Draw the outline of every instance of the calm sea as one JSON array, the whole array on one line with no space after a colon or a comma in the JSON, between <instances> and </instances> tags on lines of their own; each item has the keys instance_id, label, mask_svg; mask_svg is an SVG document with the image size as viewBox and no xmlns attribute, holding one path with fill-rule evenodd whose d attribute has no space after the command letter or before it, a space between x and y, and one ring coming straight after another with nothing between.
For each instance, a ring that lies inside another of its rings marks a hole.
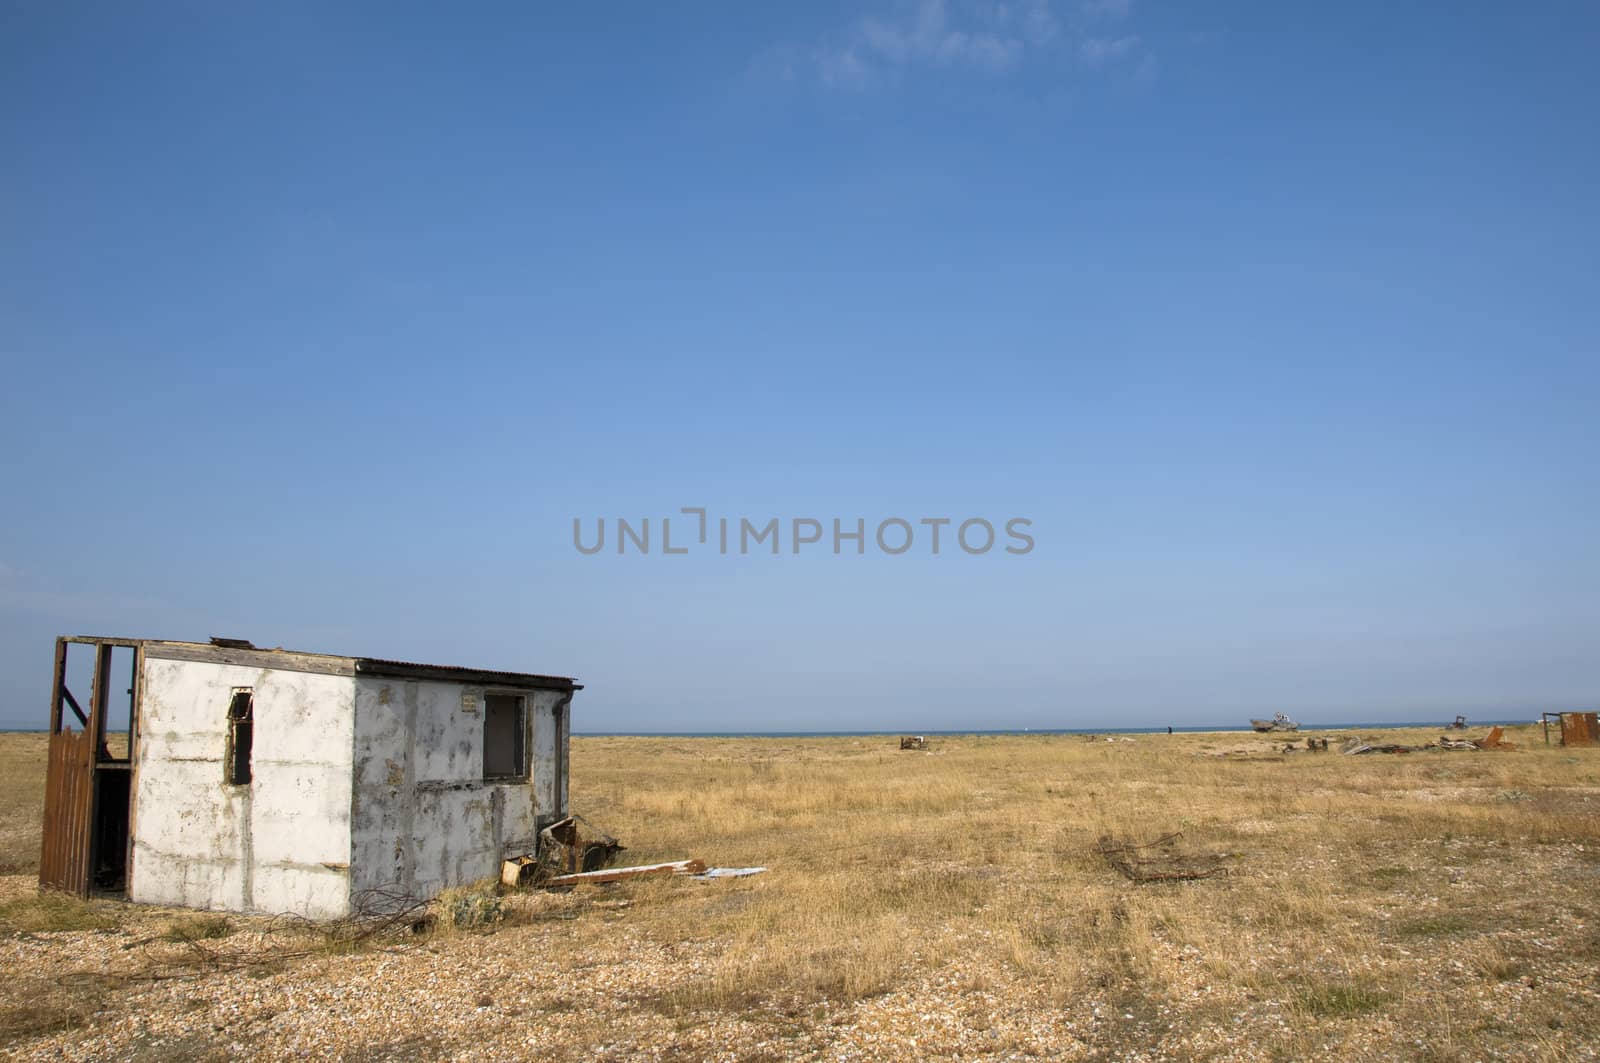
<instances>
[{"instance_id":1,"label":"calm sea","mask_svg":"<svg viewBox=\"0 0 1600 1063\"><path fill-rule=\"evenodd\" d=\"M717 732L681 731L572 731L578 737L758 738L869 737L915 733L929 736L1059 734L1166 734L1169 728L1163 727L1032 728L934 730L892 729L834 731L731 731ZM1376 730L1400 728L1444 727L1446 723L1438 721L1360 721L1335 723L1301 723L1300 731ZM1173 733L1252 732L1249 725L1203 725L1199 726L1173 726ZM1520 725L1540 722L1536 718L1468 720L1468 729Z\"/></svg>"},{"instance_id":2,"label":"calm sea","mask_svg":"<svg viewBox=\"0 0 1600 1063\"><path fill-rule=\"evenodd\" d=\"M1157 727L1019 728L935 730L896 729L812 731L572 731L575 737L758 738L870 737L913 733L938 736L976 735L1075 734L1164 734L1169 730L1165 725ZM1445 721L1358 721L1331 723L1301 723L1300 731L1377 730L1399 728L1444 727ZM1251 732L1249 725L1173 726L1173 733ZM1468 729L1539 723L1538 717L1519 719L1468 719ZM42 733L45 728L0 727L0 733Z\"/></svg>"}]
</instances>

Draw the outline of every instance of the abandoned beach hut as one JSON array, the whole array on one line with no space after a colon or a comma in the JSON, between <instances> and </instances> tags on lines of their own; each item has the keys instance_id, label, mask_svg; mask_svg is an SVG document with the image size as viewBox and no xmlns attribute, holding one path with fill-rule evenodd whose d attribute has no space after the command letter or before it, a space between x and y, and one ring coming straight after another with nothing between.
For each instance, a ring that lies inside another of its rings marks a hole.
<instances>
[{"instance_id":1,"label":"abandoned beach hut","mask_svg":"<svg viewBox=\"0 0 1600 1063\"><path fill-rule=\"evenodd\" d=\"M579 686L571 678L257 648L241 640L214 639L208 643L65 636L57 639L40 883L69 893L125 895L133 901L222 910L338 917L354 911L367 891L383 890L418 898L498 874L503 858L534 851L539 830L567 814L569 705Z\"/></svg>"}]
</instances>

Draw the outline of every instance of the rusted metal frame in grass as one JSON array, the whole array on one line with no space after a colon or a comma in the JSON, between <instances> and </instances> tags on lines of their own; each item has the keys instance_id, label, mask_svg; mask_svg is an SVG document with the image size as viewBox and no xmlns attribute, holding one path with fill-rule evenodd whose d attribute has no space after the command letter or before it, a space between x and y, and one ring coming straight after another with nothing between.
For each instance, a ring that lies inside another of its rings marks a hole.
<instances>
[{"instance_id":1,"label":"rusted metal frame in grass","mask_svg":"<svg viewBox=\"0 0 1600 1063\"><path fill-rule=\"evenodd\" d=\"M1560 717L1560 745L1564 747L1575 747L1590 746L1600 743L1600 716L1593 712L1561 712Z\"/></svg>"},{"instance_id":2,"label":"rusted metal frame in grass","mask_svg":"<svg viewBox=\"0 0 1600 1063\"><path fill-rule=\"evenodd\" d=\"M1102 854L1117 852L1123 852L1150 848L1175 841L1182 837L1182 831L1175 831L1160 837L1150 842L1139 844L1120 843L1110 836L1103 837L1100 841L1099 847Z\"/></svg>"}]
</instances>

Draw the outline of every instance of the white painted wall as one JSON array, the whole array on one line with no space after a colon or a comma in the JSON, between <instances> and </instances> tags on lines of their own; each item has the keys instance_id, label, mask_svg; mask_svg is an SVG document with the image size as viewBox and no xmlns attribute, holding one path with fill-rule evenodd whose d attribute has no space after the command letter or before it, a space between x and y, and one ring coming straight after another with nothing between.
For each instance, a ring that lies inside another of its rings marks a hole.
<instances>
[{"instance_id":1,"label":"white painted wall","mask_svg":"<svg viewBox=\"0 0 1600 1063\"><path fill-rule=\"evenodd\" d=\"M209 663L147 658L143 677L132 825L134 850L128 894L133 901L213 909L269 913L294 912L318 919L347 913L350 894L350 802L354 719L354 679L348 677ZM234 687L254 689L253 780L247 787L226 783L227 708Z\"/></svg>"},{"instance_id":2,"label":"white painted wall","mask_svg":"<svg viewBox=\"0 0 1600 1063\"><path fill-rule=\"evenodd\" d=\"M497 876L503 858L534 852L538 830L567 812L566 746L568 693L368 676L344 676L147 657L143 677L132 811L133 857L128 894L133 901L222 910L339 917L362 905L364 891L382 889L427 898L446 888ZM524 782L483 780L483 714L487 692L517 694L525 699L530 778ZM229 786L225 773L230 695L237 686L254 690L253 779L248 786Z\"/></svg>"},{"instance_id":3,"label":"white painted wall","mask_svg":"<svg viewBox=\"0 0 1600 1063\"><path fill-rule=\"evenodd\" d=\"M566 794L556 751L561 730L554 710L570 697L557 691L519 690L435 681L360 676L356 677L351 845L352 891L395 890L420 897L497 875L503 858L533 852L539 828L566 813ZM521 782L486 781L482 777L484 696L488 693L515 693L525 698L531 778Z\"/></svg>"}]
</instances>

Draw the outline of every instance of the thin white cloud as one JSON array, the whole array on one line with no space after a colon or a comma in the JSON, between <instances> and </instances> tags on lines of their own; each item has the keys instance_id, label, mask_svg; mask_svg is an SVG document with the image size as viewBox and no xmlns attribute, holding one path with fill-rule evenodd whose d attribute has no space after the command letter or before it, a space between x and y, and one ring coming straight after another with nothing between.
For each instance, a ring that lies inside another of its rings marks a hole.
<instances>
[{"instance_id":1,"label":"thin white cloud","mask_svg":"<svg viewBox=\"0 0 1600 1063\"><path fill-rule=\"evenodd\" d=\"M869 78L869 67L853 49L819 52L817 59L819 76L823 84L831 88L859 88L864 86Z\"/></svg>"},{"instance_id":2,"label":"thin white cloud","mask_svg":"<svg viewBox=\"0 0 1600 1063\"><path fill-rule=\"evenodd\" d=\"M1139 48L1140 40L1136 35L1125 35L1116 37L1086 37L1079 44L1079 55L1089 66L1098 66L1127 57Z\"/></svg>"},{"instance_id":3,"label":"thin white cloud","mask_svg":"<svg viewBox=\"0 0 1600 1063\"><path fill-rule=\"evenodd\" d=\"M1133 0L901 0L889 9L860 19L814 50L815 73L822 84L833 89L861 89L917 68L967 69L995 75L1010 71L1033 59L1065 56L1082 67L1102 67L1130 59L1144 50L1140 37L1132 33L1107 33L1110 24L1130 17Z\"/></svg>"},{"instance_id":4,"label":"thin white cloud","mask_svg":"<svg viewBox=\"0 0 1600 1063\"><path fill-rule=\"evenodd\" d=\"M975 26L967 30L952 24L944 0L920 0L909 13L902 12L898 18L867 18L861 23L856 34L860 47L892 63L903 64L918 61L975 65L998 69L1010 64L1021 47L1021 42Z\"/></svg>"},{"instance_id":5,"label":"thin white cloud","mask_svg":"<svg viewBox=\"0 0 1600 1063\"><path fill-rule=\"evenodd\" d=\"M1127 18L1131 13L1133 5L1132 0L1083 0L1079 7L1083 14L1091 18L1114 20Z\"/></svg>"},{"instance_id":6,"label":"thin white cloud","mask_svg":"<svg viewBox=\"0 0 1600 1063\"><path fill-rule=\"evenodd\" d=\"M1061 34L1061 23L1051 5L1050 0L1028 0L1019 7L1019 23L1031 43L1037 45L1045 45L1055 40Z\"/></svg>"}]
</instances>

